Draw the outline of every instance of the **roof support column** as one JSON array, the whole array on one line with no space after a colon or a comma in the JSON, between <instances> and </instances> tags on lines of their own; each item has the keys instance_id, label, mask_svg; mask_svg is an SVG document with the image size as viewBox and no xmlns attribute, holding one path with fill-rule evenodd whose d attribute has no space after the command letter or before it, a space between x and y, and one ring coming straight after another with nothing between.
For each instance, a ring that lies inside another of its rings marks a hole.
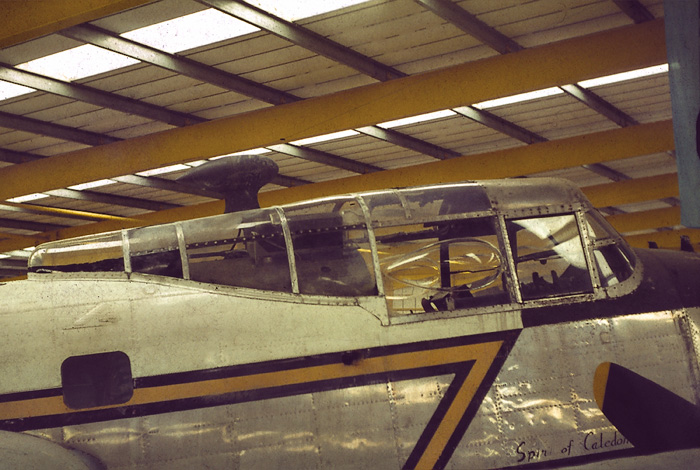
<instances>
[{"instance_id":1,"label":"roof support column","mask_svg":"<svg viewBox=\"0 0 700 470\"><path fill-rule=\"evenodd\" d=\"M700 155L698 145L700 141L700 31L699 8L697 1L675 0L665 0L664 5L667 54L669 65L669 77L672 102L672 112L681 204L681 219L684 226L700 228L700 200L697 196L700 185Z\"/></svg>"}]
</instances>

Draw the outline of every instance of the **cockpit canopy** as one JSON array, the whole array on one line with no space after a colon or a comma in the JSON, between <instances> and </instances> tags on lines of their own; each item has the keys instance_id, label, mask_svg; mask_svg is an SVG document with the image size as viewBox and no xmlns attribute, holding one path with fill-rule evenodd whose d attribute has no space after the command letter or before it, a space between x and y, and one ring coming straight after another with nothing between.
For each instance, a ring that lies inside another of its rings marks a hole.
<instances>
[{"instance_id":1,"label":"cockpit canopy","mask_svg":"<svg viewBox=\"0 0 700 470\"><path fill-rule=\"evenodd\" d=\"M590 293L622 283L633 274L634 257L628 247L597 213L574 185L557 179L520 179L448 184L329 197L277 207L249 210L177 223L124 230L39 245L28 261L31 272L122 272L173 277L205 283L300 294L350 297L384 295L392 315L497 305Z\"/></svg>"}]
</instances>

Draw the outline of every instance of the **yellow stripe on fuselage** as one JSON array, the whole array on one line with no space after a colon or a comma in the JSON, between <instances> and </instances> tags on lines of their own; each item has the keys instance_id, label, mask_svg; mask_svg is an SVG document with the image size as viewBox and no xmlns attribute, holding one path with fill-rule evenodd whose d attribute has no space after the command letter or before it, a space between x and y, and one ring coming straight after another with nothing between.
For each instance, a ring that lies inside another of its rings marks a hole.
<instances>
[{"instance_id":1,"label":"yellow stripe on fuselage","mask_svg":"<svg viewBox=\"0 0 700 470\"><path fill-rule=\"evenodd\" d=\"M0 403L0 420L20 419L143 405L187 399L217 396L239 392L263 391L277 387L301 385L324 381L411 370L473 361L472 367L419 460L417 468L433 468L454 432L501 348L503 339L491 342L399 353L361 359L349 365L338 363L289 369L232 377L140 388L136 388L131 399L124 404L78 410L70 409L64 404L62 396L47 397Z\"/></svg>"}]
</instances>

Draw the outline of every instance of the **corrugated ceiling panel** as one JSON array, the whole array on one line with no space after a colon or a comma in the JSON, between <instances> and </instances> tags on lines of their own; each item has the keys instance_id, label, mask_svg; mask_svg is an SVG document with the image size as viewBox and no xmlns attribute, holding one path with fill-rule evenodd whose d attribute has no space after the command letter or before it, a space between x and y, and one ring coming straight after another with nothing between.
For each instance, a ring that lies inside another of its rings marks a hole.
<instances>
[{"instance_id":1,"label":"corrugated ceiling panel","mask_svg":"<svg viewBox=\"0 0 700 470\"><path fill-rule=\"evenodd\" d=\"M151 102L151 98L176 90L186 90L195 88L203 82L182 75L170 74L159 76L154 73L154 78L149 77L147 81L131 87L119 90L119 94L143 101ZM145 72L148 76L148 71L152 69L155 73L161 69L154 66L147 66Z\"/></svg>"},{"instance_id":2,"label":"corrugated ceiling panel","mask_svg":"<svg viewBox=\"0 0 700 470\"><path fill-rule=\"evenodd\" d=\"M485 0L471 1L458 2L466 10L473 14L477 15L478 19L495 28L501 33L513 39L523 47L530 47L630 24L632 20L621 12L613 3L607 0L587 1L562 1L540 0L528 3L525 9L520 2L494 2Z\"/></svg>"},{"instance_id":3,"label":"corrugated ceiling panel","mask_svg":"<svg viewBox=\"0 0 700 470\"><path fill-rule=\"evenodd\" d=\"M593 91L604 99L641 122L650 122L671 119L671 105L667 73L656 76L593 88Z\"/></svg>"},{"instance_id":4,"label":"corrugated ceiling panel","mask_svg":"<svg viewBox=\"0 0 700 470\"><path fill-rule=\"evenodd\" d=\"M79 114L57 121L56 122L62 125L78 128L96 133L109 134L112 132L142 124L151 121L150 119L109 109L101 108L96 109L96 110Z\"/></svg>"},{"instance_id":5,"label":"corrugated ceiling panel","mask_svg":"<svg viewBox=\"0 0 700 470\"><path fill-rule=\"evenodd\" d=\"M138 92L140 85L171 77L178 75L168 70L142 63L108 72L92 77L80 80L79 82L88 86L111 92L117 92L123 96L131 98L139 98L138 94L131 94Z\"/></svg>"},{"instance_id":6,"label":"corrugated ceiling panel","mask_svg":"<svg viewBox=\"0 0 700 470\"><path fill-rule=\"evenodd\" d=\"M155 105L179 111L182 111L181 106L185 106L191 102L208 98L212 96L218 96L225 92L222 88L202 82L196 82L187 86L179 87L174 83L167 84L167 89L163 84L159 84L150 91L154 93L143 100Z\"/></svg>"},{"instance_id":7,"label":"corrugated ceiling panel","mask_svg":"<svg viewBox=\"0 0 700 470\"><path fill-rule=\"evenodd\" d=\"M381 140L361 135L317 145L313 147L346 158L386 169L401 167L436 160L433 158L402 147L390 144Z\"/></svg>"},{"instance_id":8,"label":"corrugated ceiling panel","mask_svg":"<svg viewBox=\"0 0 700 470\"><path fill-rule=\"evenodd\" d=\"M660 201L650 201L646 202L622 205L614 207L625 212L633 212L648 211L657 209L661 209L670 207L670 205L664 202ZM679 246L680 244L680 236L679 238Z\"/></svg>"},{"instance_id":9,"label":"corrugated ceiling panel","mask_svg":"<svg viewBox=\"0 0 700 470\"><path fill-rule=\"evenodd\" d=\"M65 143L65 141L51 137L41 136L21 131L12 131L0 134L0 146L11 150L29 152L36 151L51 146Z\"/></svg>"},{"instance_id":10,"label":"corrugated ceiling panel","mask_svg":"<svg viewBox=\"0 0 700 470\"><path fill-rule=\"evenodd\" d=\"M357 175L356 173L323 165L318 163L306 161L301 159L296 159L295 163L288 162L284 167L280 167L280 173L289 176L314 182L323 181L330 179L340 178Z\"/></svg>"},{"instance_id":11,"label":"corrugated ceiling panel","mask_svg":"<svg viewBox=\"0 0 700 470\"><path fill-rule=\"evenodd\" d=\"M674 158L666 152L644 156L618 160L606 163L606 165L632 178L639 178L671 173L676 173L676 162Z\"/></svg>"},{"instance_id":12,"label":"corrugated ceiling panel","mask_svg":"<svg viewBox=\"0 0 700 470\"><path fill-rule=\"evenodd\" d=\"M342 10L330 12L311 18L300 20L297 23L331 39L335 40L346 33L353 34L350 30L356 30L362 28L372 27L377 24L381 24L407 15L411 15L420 12L422 8L417 5L412 1L402 0L372 0Z\"/></svg>"},{"instance_id":13,"label":"corrugated ceiling panel","mask_svg":"<svg viewBox=\"0 0 700 470\"><path fill-rule=\"evenodd\" d=\"M611 180L579 166L565 169L531 174L527 177L546 177L565 178L580 187L609 183L611 182Z\"/></svg>"},{"instance_id":14,"label":"corrugated ceiling panel","mask_svg":"<svg viewBox=\"0 0 700 470\"><path fill-rule=\"evenodd\" d=\"M550 140L591 132L595 129L602 129L616 127L610 121L575 99L565 94L561 94L541 99L500 107L489 111L513 123Z\"/></svg>"},{"instance_id":15,"label":"corrugated ceiling panel","mask_svg":"<svg viewBox=\"0 0 700 470\"><path fill-rule=\"evenodd\" d=\"M134 30L149 25L158 23L206 9L207 7L194 1L188 0L165 0L151 3L106 17L92 22L94 24L103 28L119 33Z\"/></svg>"},{"instance_id":16,"label":"corrugated ceiling panel","mask_svg":"<svg viewBox=\"0 0 700 470\"><path fill-rule=\"evenodd\" d=\"M31 151L31 153L44 156L51 156L78 150L89 147L88 145L72 142L54 140L52 144L44 144L44 146L31 149L28 148L24 151Z\"/></svg>"},{"instance_id":17,"label":"corrugated ceiling panel","mask_svg":"<svg viewBox=\"0 0 700 470\"><path fill-rule=\"evenodd\" d=\"M494 138L494 134L484 134L490 138L488 139L475 139L468 145L457 149L458 153L465 155L475 155L518 147L524 145L517 140L505 137Z\"/></svg>"},{"instance_id":18,"label":"corrugated ceiling panel","mask_svg":"<svg viewBox=\"0 0 700 470\"><path fill-rule=\"evenodd\" d=\"M174 128L172 126L161 122L151 121L146 121L142 124L112 132L111 135L122 139L126 139L141 136Z\"/></svg>"},{"instance_id":19,"label":"corrugated ceiling panel","mask_svg":"<svg viewBox=\"0 0 700 470\"><path fill-rule=\"evenodd\" d=\"M221 42L200 47L182 54L189 58L208 65L215 66L230 73L239 74L250 72L258 69L258 65L253 61L245 61L252 57L258 57L282 49L294 47L289 41L268 33L262 31L226 40Z\"/></svg>"},{"instance_id":20,"label":"corrugated ceiling panel","mask_svg":"<svg viewBox=\"0 0 700 470\"><path fill-rule=\"evenodd\" d=\"M398 1L390 2L368 3L366 7L335 16L329 19L301 22L318 33L326 35L332 40L351 48L384 64L396 67L402 71L411 74L494 55L494 52L460 30L414 2Z\"/></svg>"},{"instance_id":21,"label":"corrugated ceiling panel","mask_svg":"<svg viewBox=\"0 0 700 470\"><path fill-rule=\"evenodd\" d=\"M42 92L36 92L12 98L7 100L0 101L0 111L21 115L28 114L49 108L62 105L73 101L72 99Z\"/></svg>"},{"instance_id":22,"label":"corrugated ceiling panel","mask_svg":"<svg viewBox=\"0 0 700 470\"><path fill-rule=\"evenodd\" d=\"M212 201L212 199L179 192L165 191L147 187L127 184L109 185L99 192L110 194L167 203L178 205L192 205Z\"/></svg>"},{"instance_id":23,"label":"corrugated ceiling panel","mask_svg":"<svg viewBox=\"0 0 700 470\"><path fill-rule=\"evenodd\" d=\"M53 123L58 123L76 116L93 113L102 109L101 107L79 101L70 101L57 106L52 107L30 113L24 116L31 118Z\"/></svg>"},{"instance_id":24,"label":"corrugated ceiling panel","mask_svg":"<svg viewBox=\"0 0 700 470\"><path fill-rule=\"evenodd\" d=\"M366 75L358 73L348 67L342 66L333 71L328 72L337 72L338 78L326 77L328 81L321 83L312 83L305 87L291 90L294 94L305 98L329 94L348 89L375 83L377 81ZM351 75L343 76L345 71Z\"/></svg>"},{"instance_id":25,"label":"corrugated ceiling panel","mask_svg":"<svg viewBox=\"0 0 700 470\"><path fill-rule=\"evenodd\" d=\"M254 100L249 100L239 101L240 95L233 93L227 93L225 94L213 97L215 101L210 101L209 98L202 101L202 110L195 112L198 116L207 119L215 119L241 113L273 106L262 102ZM194 106L198 101L190 102ZM183 110L188 107L183 106Z\"/></svg>"},{"instance_id":26,"label":"corrugated ceiling panel","mask_svg":"<svg viewBox=\"0 0 700 470\"><path fill-rule=\"evenodd\" d=\"M518 141L492 129L462 116L456 116L438 120L401 127L396 129L414 137L454 151L464 155L480 153L507 148L518 145Z\"/></svg>"}]
</instances>

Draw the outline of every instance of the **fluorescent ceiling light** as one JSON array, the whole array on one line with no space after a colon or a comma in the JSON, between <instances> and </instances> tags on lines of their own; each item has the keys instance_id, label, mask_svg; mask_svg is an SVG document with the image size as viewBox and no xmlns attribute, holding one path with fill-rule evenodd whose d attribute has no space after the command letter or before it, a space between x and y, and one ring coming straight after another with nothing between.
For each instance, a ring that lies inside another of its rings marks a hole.
<instances>
[{"instance_id":1,"label":"fluorescent ceiling light","mask_svg":"<svg viewBox=\"0 0 700 470\"><path fill-rule=\"evenodd\" d=\"M645 77L668 72L668 63L660 65L632 71L616 74L598 78L582 81L578 83L581 87L588 88L625 81Z\"/></svg>"},{"instance_id":2,"label":"fluorescent ceiling light","mask_svg":"<svg viewBox=\"0 0 700 470\"><path fill-rule=\"evenodd\" d=\"M369 0L312 0L296 1L274 0L244 0L248 3L279 17L291 22L315 16L332 11L363 3Z\"/></svg>"},{"instance_id":3,"label":"fluorescent ceiling light","mask_svg":"<svg viewBox=\"0 0 700 470\"><path fill-rule=\"evenodd\" d=\"M84 45L20 64L17 68L65 81L71 81L95 75L139 63L137 60L91 45Z\"/></svg>"},{"instance_id":4,"label":"fluorescent ceiling light","mask_svg":"<svg viewBox=\"0 0 700 470\"><path fill-rule=\"evenodd\" d=\"M95 181L84 183L76 185L70 186L67 188L80 191L108 185L117 183L115 181L108 179L103 179Z\"/></svg>"},{"instance_id":5,"label":"fluorescent ceiling light","mask_svg":"<svg viewBox=\"0 0 700 470\"><path fill-rule=\"evenodd\" d=\"M0 81L0 101L36 91L35 89L3 81Z\"/></svg>"},{"instance_id":6,"label":"fluorescent ceiling light","mask_svg":"<svg viewBox=\"0 0 700 470\"><path fill-rule=\"evenodd\" d=\"M378 126L386 129L396 127L419 123L443 118L446 117L454 116L456 113L450 110L444 110L440 111L414 116L378 124Z\"/></svg>"},{"instance_id":7,"label":"fluorescent ceiling light","mask_svg":"<svg viewBox=\"0 0 700 470\"><path fill-rule=\"evenodd\" d=\"M290 142L291 144L298 145L310 145L314 144L328 141L335 140L360 134L356 131L352 130L348 130L322 135Z\"/></svg>"},{"instance_id":8,"label":"fluorescent ceiling light","mask_svg":"<svg viewBox=\"0 0 700 470\"><path fill-rule=\"evenodd\" d=\"M539 99L545 97L565 93L559 87L554 87L505 97L486 101L472 105L478 109L485 109L508 105L517 103Z\"/></svg>"},{"instance_id":9,"label":"fluorescent ceiling light","mask_svg":"<svg viewBox=\"0 0 700 470\"><path fill-rule=\"evenodd\" d=\"M177 164L169 166L154 169L136 173L136 175L145 177L163 174L170 173L183 170L191 169L191 167L183 164Z\"/></svg>"},{"instance_id":10,"label":"fluorescent ceiling light","mask_svg":"<svg viewBox=\"0 0 700 470\"><path fill-rule=\"evenodd\" d=\"M45 198L49 196L41 193L33 193L35 194L31 194L23 196L7 199L7 202L18 203L20 203L32 201Z\"/></svg>"},{"instance_id":11,"label":"fluorescent ceiling light","mask_svg":"<svg viewBox=\"0 0 700 470\"><path fill-rule=\"evenodd\" d=\"M258 31L258 28L217 10L209 9L128 32L120 35L128 39L148 45L157 49L172 53L190 49Z\"/></svg>"}]
</instances>

